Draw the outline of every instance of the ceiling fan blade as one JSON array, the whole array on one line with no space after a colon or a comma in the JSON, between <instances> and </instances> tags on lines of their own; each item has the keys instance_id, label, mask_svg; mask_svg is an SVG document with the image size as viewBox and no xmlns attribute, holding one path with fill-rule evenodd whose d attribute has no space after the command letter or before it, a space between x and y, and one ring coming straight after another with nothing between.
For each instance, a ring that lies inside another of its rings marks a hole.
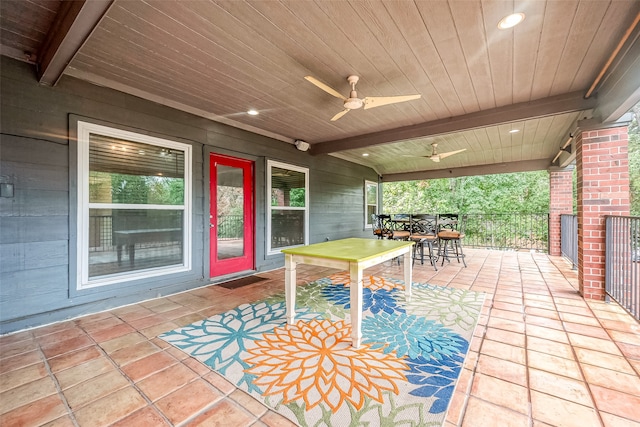
<instances>
[{"instance_id":1,"label":"ceiling fan blade","mask_svg":"<svg viewBox=\"0 0 640 427\"><path fill-rule=\"evenodd\" d=\"M440 162L441 158L439 154L438 156L437 154L435 155L430 156L426 157L428 158L434 162Z\"/></svg>"},{"instance_id":2,"label":"ceiling fan blade","mask_svg":"<svg viewBox=\"0 0 640 427\"><path fill-rule=\"evenodd\" d=\"M323 90L333 96L343 100L344 100L348 99L335 90L322 82L311 76L305 76L305 79L319 88Z\"/></svg>"},{"instance_id":3,"label":"ceiling fan blade","mask_svg":"<svg viewBox=\"0 0 640 427\"><path fill-rule=\"evenodd\" d=\"M388 97L368 97L364 98L364 110L371 108L392 104L397 103L404 102L421 98L420 94L415 95L396 96Z\"/></svg>"},{"instance_id":4,"label":"ceiling fan blade","mask_svg":"<svg viewBox=\"0 0 640 427\"><path fill-rule=\"evenodd\" d=\"M351 110L347 109L344 109L344 110L336 114L331 120L331 121L335 121L339 119Z\"/></svg>"},{"instance_id":5,"label":"ceiling fan blade","mask_svg":"<svg viewBox=\"0 0 640 427\"><path fill-rule=\"evenodd\" d=\"M439 154L440 159L442 159L450 156L456 154L466 151L466 147L465 149L457 150L449 152Z\"/></svg>"}]
</instances>

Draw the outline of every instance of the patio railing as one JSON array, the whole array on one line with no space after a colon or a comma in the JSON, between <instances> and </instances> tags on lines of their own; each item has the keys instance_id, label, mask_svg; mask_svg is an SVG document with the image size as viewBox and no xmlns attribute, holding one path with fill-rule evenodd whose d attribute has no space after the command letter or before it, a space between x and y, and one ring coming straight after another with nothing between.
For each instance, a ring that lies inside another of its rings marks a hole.
<instances>
[{"instance_id":1,"label":"patio railing","mask_svg":"<svg viewBox=\"0 0 640 427\"><path fill-rule=\"evenodd\" d=\"M605 216L605 290L607 295L632 314L636 319L640 320L640 217Z\"/></svg>"},{"instance_id":2,"label":"patio railing","mask_svg":"<svg viewBox=\"0 0 640 427\"><path fill-rule=\"evenodd\" d=\"M538 252L548 252L549 232L549 213L512 213L502 214L480 213L478 214L467 214L467 222L465 233L464 246L503 250L532 250Z\"/></svg>"},{"instance_id":3,"label":"patio railing","mask_svg":"<svg viewBox=\"0 0 640 427\"><path fill-rule=\"evenodd\" d=\"M578 259L578 226L577 215L561 214L561 252L563 256L573 262L573 269L577 269Z\"/></svg>"}]
</instances>

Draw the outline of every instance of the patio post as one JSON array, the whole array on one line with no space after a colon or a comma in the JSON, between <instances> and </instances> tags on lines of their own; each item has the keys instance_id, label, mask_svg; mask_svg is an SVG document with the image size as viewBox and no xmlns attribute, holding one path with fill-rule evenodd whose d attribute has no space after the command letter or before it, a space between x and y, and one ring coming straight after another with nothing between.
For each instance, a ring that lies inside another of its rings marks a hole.
<instances>
[{"instance_id":1,"label":"patio post","mask_svg":"<svg viewBox=\"0 0 640 427\"><path fill-rule=\"evenodd\" d=\"M626 123L622 126L618 122L614 127L582 130L577 134L576 147L578 238L578 269L579 291L584 298L603 300L605 296L605 215L630 215L630 201L628 159L628 129Z\"/></svg>"},{"instance_id":2,"label":"patio post","mask_svg":"<svg viewBox=\"0 0 640 427\"><path fill-rule=\"evenodd\" d=\"M549 222L549 251L550 255L557 256L561 256L561 214L573 214L573 165L565 168L553 167L549 168L550 192L550 202L549 209L550 215Z\"/></svg>"}]
</instances>

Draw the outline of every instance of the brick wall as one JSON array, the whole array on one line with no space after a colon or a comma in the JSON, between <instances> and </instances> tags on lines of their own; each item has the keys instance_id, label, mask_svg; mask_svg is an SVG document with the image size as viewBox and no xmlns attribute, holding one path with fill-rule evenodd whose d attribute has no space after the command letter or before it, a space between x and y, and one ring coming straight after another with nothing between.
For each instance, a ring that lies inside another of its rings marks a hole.
<instances>
[{"instance_id":1,"label":"brick wall","mask_svg":"<svg viewBox=\"0 0 640 427\"><path fill-rule=\"evenodd\" d=\"M578 273L580 292L584 298L597 299L604 299L605 293L604 283L605 273L605 224L604 215L630 215L629 195L628 146L627 126L614 128L586 131L581 132L577 137L576 146L578 223Z\"/></svg>"},{"instance_id":2,"label":"brick wall","mask_svg":"<svg viewBox=\"0 0 640 427\"><path fill-rule=\"evenodd\" d=\"M549 236L549 254L556 256L561 256L561 214L573 214L573 168L569 169L550 169L549 173L550 185L550 213Z\"/></svg>"}]
</instances>

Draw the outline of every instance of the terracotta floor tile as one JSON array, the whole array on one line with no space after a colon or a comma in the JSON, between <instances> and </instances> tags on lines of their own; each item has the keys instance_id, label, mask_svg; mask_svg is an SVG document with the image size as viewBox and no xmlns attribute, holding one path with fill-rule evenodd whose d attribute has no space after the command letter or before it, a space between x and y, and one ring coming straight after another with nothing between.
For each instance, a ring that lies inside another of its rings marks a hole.
<instances>
[{"instance_id":1,"label":"terracotta floor tile","mask_svg":"<svg viewBox=\"0 0 640 427\"><path fill-rule=\"evenodd\" d=\"M87 347L94 344L94 342L89 336L85 335L81 335L71 339L54 343L47 347L42 347L42 351L47 358L52 358L64 354L75 351L82 348Z\"/></svg>"},{"instance_id":2,"label":"terracotta floor tile","mask_svg":"<svg viewBox=\"0 0 640 427\"><path fill-rule=\"evenodd\" d=\"M577 324L569 322L563 322L564 328L568 333L573 333L604 339L609 339L609 335L607 333L603 328L599 327Z\"/></svg>"},{"instance_id":3,"label":"terracotta floor tile","mask_svg":"<svg viewBox=\"0 0 640 427\"><path fill-rule=\"evenodd\" d=\"M0 392L2 392L39 379L48 376L49 374L44 362L42 362L31 365L15 370L0 375Z\"/></svg>"},{"instance_id":4,"label":"terracotta floor tile","mask_svg":"<svg viewBox=\"0 0 640 427\"><path fill-rule=\"evenodd\" d=\"M201 376L205 376L212 371L211 368L206 365L198 360L192 357L184 359L183 363L191 369L197 374Z\"/></svg>"},{"instance_id":5,"label":"terracotta floor tile","mask_svg":"<svg viewBox=\"0 0 640 427\"><path fill-rule=\"evenodd\" d=\"M110 394L118 390L126 387L130 385L129 381L117 370L113 370L103 374L64 390L64 394L70 407L74 411L87 404Z\"/></svg>"},{"instance_id":6,"label":"terracotta floor tile","mask_svg":"<svg viewBox=\"0 0 640 427\"><path fill-rule=\"evenodd\" d=\"M93 324L99 321L109 321L115 317L111 311L104 311L102 312L96 313L85 316L75 320L75 323L83 328L85 325Z\"/></svg>"},{"instance_id":7,"label":"terracotta floor tile","mask_svg":"<svg viewBox=\"0 0 640 427\"><path fill-rule=\"evenodd\" d=\"M464 392L458 391L456 387L456 391L454 392L449 405L446 416L445 421L455 426L459 425L462 420L463 410L466 404L467 396ZM260 418L263 420L264 416Z\"/></svg>"},{"instance_id":8,"label":"terracotta floor tile","mask_svg":"<svg viewBox=\"0 0 640 427\"><path fill-rule=\"evenodd\" d=\"M567 334L563 331L554 329L546 328L542 326L535 325L527 323L525 328L527 336L533 336L547 340L551 340L567 344L569 344L569 340Z\"/></svg>"},{"instance_id":9,"label":"terracotta floor tile","mask_svg":"<svg viewBox=\"0 0 640 427\"><path fill-rule=\"evenodd\" d=\"M138 391L131 387L119 390L82 408L75 412L75 415L79 425L83 427L98 427L107 426L126 417L148 404Z\"/></svg>"},{"instance_id":10,"label":"terracotta floor tile","mask_svg":"<svg viewBox=\"0 0 640 427\"><path fill-rule=\"evenodd\" d=\"M569 323L573 323L581 325L592 326L598 327L600 325L599 321L595 318L591 316L586 316L578 315L570 313L560 313L561 321Z\"/></svg>"},{"instance_id":11,"label":"terracotta floor tile","mask_svg":"<svg viewBox=\"0 0 640 427\"><path fill-rule=\"evenodd\" d=\"M516 363L486 355L481 355L478 361L477 372L486 375L490 376L522 386L527 387L527 370L525 365Z\"/></svg>"},{"instance_id":12,"label":"terracotta floor tile","mask_svg":"<svg viewBox=\"0 0 640 427\"><path fill-rule=\"evenodd\" d=\"M582 367L586 381L590 384L596 385L625 393L631 394L640 397L640 377L637 375L633 375L619 372L612 370L585 364L583 364Z\"/></svg>"},{"instance_id":13,"label":"terracotta floor tile","mask_svg":"<svg viewBox=\"0 0 640 427\"><path fill-rule=\"evenodd\" d=\"M236 387L222 376L215 372L206 375L202 378L204 379L215 387L219 390L225 395L231 394L236 388Z\"/></svg>"},{"instance_id":14,"label":"terracotta floor tile","mask_svg":"<svg viewBox=\"0 0 640 427\"><path fill-rule=\"evenodd\" d=\"M122 370L132 381L137 382L149 376L150 375L165 369L179 362L165 351L159 351L122 367Z\"/></svg>"},{"instance_id":15,"label":"terracotta floor tile","mask_svg":"<svg viewBox=\"0 0 640 427\"><path fill-rule=\"evenodd\" d=\"M238 389L231 393L230 397L248 411L258 418L264 415L267 409L263 404L247 393Z\"/></svg>"},{"instance_id":16,"label":"terracotta floor tile","mask_svg":"<svg viewBox=\"0 0 640 427\"><path fill-rule=\"evenodd\" d=\"M524 306L520 303L515 303L501 301L497 300L498 301L494 301L493 306L496 310L497 309L505 311L510 311L518 313L520 313L524 312Z\"/></svg>"},{"instance_id":17,"label":"terracotta floor tile","mask_svg":"<svg viewBox=\"0 0 640 427\"><path fill-rule=\"evenodd\" d=\"M4 335L0 335L0 348L4 348L10 344L14 344L18 342L27 341L33 341L34 337L33 331L29 330L18 332L11 334Z\"/></svg>"},{"instance_id":18,"label":"terracotta floor tile","mask_svg":"<svg viewBox=\"0 0 640 427\"><path fill-rule=\"evenodd\" d=\"M68 388L81 383L102 374L116 369L110 360L104 357L100 357L58 372L55 375L58 382L62 390L64 390Z\"/></svg>"},{"instance_id":19,"label":"terracotta floor tile","mask_svg":"<svg viewBox=\"0 0 640 427\"><path fill-rule=\"evenodd\" d=\"M57 389L52 379L48 376L38 380L16 387L4 392L0 393L0 414L2 414L45 397L57 394Z\"/></svg>"},{"instance_id":20,"label":"terracotta floor tile","mask_svg":"<svg viewBox=\"0 0 640 427\"><path fill-rule=\"evenodd\" d=\"M39 346L37 342L33 340L29 339L29 340L20 341L2 345L0 355L0 359L3 360L14 356L39 350Z\"/></svg>"},{"instance_id":21,"label":"terracotta floor tile","mask_svg":"<svg viewBox=\"0 0 640 427\"><path fill-rule=\"evenodd\" d=\"M487 324L488 327L519 333L524 333L524 322L511 320L497 317L491 316Z\"/></svg>"},{"instance_id":22,"label":"terracotta floor tile","mask_svg":"<svg viewBox=\"0 0 640 427\"><path fill-rule=\"evenodd\" d=\"M628 361L622 357L587 349L576 348L575 351L579 362L583 364L588 364L605 368L629 374L634 374L634 371Z\"/></svg>"},{"instance_id":23,"label":"terracotta floor tile","mask_svg":"<svg viewBox=\"0 0 640 427\"><path fill-rule=\"evenodd\" d=\"M489 340L485 340L482 344L480 353L499 358L524 365L526 363L525 358L525 350L522 348Z\"/></svg>"},{"instance_id":24,"label":"terracotta floor tile","mask_svg":"<svg viewBox=\"0 0 640 427\"><path fill-rule=\"evenodd\" d=\"M504 343L512 345L518 347L525 347L525 335L521 333L512 332L494 328L488 327L486 334L486 339Z\"/></svg>"},{"instance_id":25,"label":"terracotta floor tile","mask_svg":"<svg viewBox=\"0 0 640 427\"><path fill-rule=\"evenodd\" d=\"M504 407L495 405L471 396L469 400L463 419L462 427L486 427L490 426L511 427L530 427L529 417L520 413L512 411Z\"/></svg>"},{"instance_id":26,"label":"terracotta floor tile","mask_svg":"<svg viewBox=\"0 0 640 427\"><path fill-rule=\"evenodd\" d=\"M0 374L2 374L34 364L40 362L44 359L39 349L21 354L1 359L0 360Z\"/></svg>"},{"instance_id":27,"label":"terracotta floor tile","mask_svg":"<svg viewBox=\"0 0 640 427\"><path fill-rule=\"evenodd\" d=\"M65 354L48 360L51 371L55 373L73 366L79 365L91 360L99 358L103 356L97 346L90 346L74 352Z\"/></svg>"},{"instance_id":28,"label":"terracotta floor tile","mask_svg":"<svg viewBox=\"0 0 640 427\"><path fill-rule=\"evenodd\" d=\"M526 318L526 323L528 324L537 325L542 327L554 329L564 331L563 323L561 321L545 317L536 316L532 315L528 315Z\"/></svg>"},{"instance_id":29,"label":"terracotta floor tile","mask_svg":"<svg viewBox=\"0 0 640 427\"><path fill-rule=\"evenodd\" d=\"M640 345L635 345L624 343L619 342L617 344L623 355L631 360L635 360L640 361Z\"/></svg>"},{"instance_id":30,"label":"terracotta floor tile","mask_svg":"<svg viewBox=\"0 0 640 427\"><path fill-rule=\"evenodd\" d=\"M640 334L631 333L627 332L616 331L612 330L613 331L609 331L609 334L614 341L619 342L625 343L633 345L640 346Z\"/></svg>"},{"instance_id":31,"label":"terracotta floor tile","mask_svg":"<svg viewBox=\"0 0 640 427\"><path fill-rule=\"evenodd\" d=\"M553 426L574 427L600 426L600 421L595 409L552 396L547 394L532 390L531 394L532 410L533 418Z\"/></svg>"},{"instance_id":32,"label":"terracotta floor tile","mask_svg":"<svg viewBox=\"0 0 640 427\"><path fill-rule=\"evenodd\" d=\"M124 323L121 319L115 316L111 313L103 313L108 314L99 319L89 321L85 322L79 319L79 324L84 331L91 335L101 330L114 328Z\"/></svg>"},{"instance_id":33,"label":"terracotta floor tile","mask_svg":"<svg viewBox=\"0 0 640 427\"><path fill-rule=\"evenodd\" d=\"M632 395L594 385L590 386L597 407L602 411L617 415L640 423L640 396L636 395Z\"/></svg>"},{"instance_id":34,"label":"terracotta floor tile","mask_svg":"<svg viewBox=\"0 0 640 427\"><path fill-rule=\"evenodd\" d=\"M160 351L160 349L149 341L143 341L130 346L122 348L110 354L110 356L119 366L123 366L127 364L135 361L154 353Z\"/></svg>"},{"instance_id":35,"label":"terracotta floor tile","mask_svg":"<svg viewBox=\"0 0 640 427\"><path fill-rule=\"evenodd\" d=\"M631 333L640 334L640 324L636 322L626 321L612 320L602 319L601 323L605 328L618 331Z\"/></svg>"},{"instance_id":36,"label":"terracotta floor tile","mask_svg":"<svg viewBox=\"0 0 640 427\"><path fill-rule=\"evenodd\" d=\"M169 422L154 408L148 406L135 412L123 419L111 425L110 427L155 427L170 426Z\"/></svg>"},{"instance_id":37,"label":"terracotta floor tile","mask_svg":"<svg viewBox=\"0 0 640 427\"><path fill-rule=\"evenodd\" d=\"M100 347L107 353L110 354L123 348L128 347L147 340L148 339L138 332L134 332L100 343Z\"/></svg>"},{"instance_id":38,"label":"terracotta floor tile","mask_svg":"<svg viewBox=\"0 0 640 427\"><path fill-rule=\"evenodd\" d=\"M472 388L472 395L478 398L520 413L526 415L528 414L528 395L527 388L483 374L476 374Z\"/></svg>"},{"instance_id":39,"label":"terracotta floor tile","mask_svg":"<svg viewBox=\"0 0 640 427\"><path fill-rule=\"evenodd\" d=\"M70 340L76 338L86 335L85 331L78 327L74 327L72 328L66 328L60 331L54 333L39 337L38 340L40 346L44 348L49 347L62 341Z\"/></svg>"},{"instance_id":40,"label":"terracotta floor tile","mask_svg":"<svg viewBox=\"0 0 640 427\"><path fill-rule=\"evenodd\" d=\"M113 310L112 313L117 316L124 321L128 322L142 318L154 314L151 310L138 304L124 307Z\"/></svg>"},{"instance_id":41,"label":"terracotta floor tile","mask_svg":"<svg viewBox=\"0 0 640 427\"><path fill-rule=\"evenodd\" d=\"M197 376L192 370L181 364L176 364L162 371L156 373L139 382L137 385L146 395L151 401L155 401L169 394L188 383L194 380Z\"/></svg>"},{"instance_id":42,"label":"terracotta floor tile","mask_svg":"<svg viewBox=\"0 0 640 427\"><path fill-rule=\"evenodd\" d=\"M223 395L216 391L206 382L202 380L196 380L160 399L156 403L156 407L174 424L182 423L193 415L210 406L221 399Z\"/></svg>"},{"instance_id":43,"label":"terracotta floor tile","mask_svg":"<svg viewBox=\"0 0 640 427\"><path fill-rule=\"evenodd\" d=\"M296 427L297 425L285 417L279 414L272 411L269 411L259 419L268 427Z\"/></svg>"},{"instance_id":44,"label":"terracotta floor tile","mask_svg":"<svg viewBox=\"0 0 640 427\"><path fill-rule=\"evenodd\" d=\"M0 425L9 427L12 426L35 426L44 425L57 419L67 414L67 409L58 394L53 394L18 407L10 411L0 415Z\"/></svg>"},{"instance_id":45,"label":"terracotta floor tile","mask_svg":"<svg viewBox=\"0 0 640 427\"><path fill-rule=\"evenodd\" d=\"M148 338L153 338L159 335L164 333L175 329L179 327L176 323L172 322L164 322L138 331Z\"/></svg>"},{"instance_id":46,"label":"terracotta floor tile","mask_svg":"<svg viewBox=\"0 0 640 427\"><path fill-rule=\"evenodd\" d=\"M580 366L576 361L552 355L551 354L528 350L527 353L529 367L580 380L582 379L582 374L580 370Z\"/></svg>"},{"instance_id":47,"label":"terracotta floor tile","mask_svg":"<svg viewBox=\"0 0 640 427\"><path fill-rule=\"evenodd\" d=\"M122 322L115 326L107 328L97 330L89 333L94 340L98 343L111 340L118 337L128 334L135 330L127 323Z\"/></svg>"},{"instance_id":48,"label":"terracotta floor tile","mask_svg":"<svg viewBox=\"0 0 640 427\"><path fill-rule=\"evenodd\" d=\"M32 330L32 335L35 337L40 337L63 330L69 328L75 328L77 324L73 321L63 321L65 322L56 323L48 325L43 326Z\"/></svg>"},{"instance_id":49,"label":"terracotta floor tile","mask_svg":"<svg viewBox=\"0 0 640 427\"><path fill-rule=\"evenodd\" d=\"M78 426L74 422L69 415L65 415L52 421L48 423L43 425L43 427L74 427Z\"/></svg>"},{"instance_id":50,"label":"terracotta floor tile","mask_svg":"<svg viewBox=\"0 0 640 427\"><path fill-rule=\"evenodd\" d=\"M153 314L139 319L133 320L128 322L131 326L138 330L140 330L154 326L165 322L165 318L161 315L153 313Z\"/></svg>"},{"instance_id":51,"label":"terracotta floor tile","mask_svg":"<svg viewBox=\"0 0 640 427\"><path fill-rule=\"evenodd\" d=\"M622 354L620 350L613 341L606 339L597 338L579 334L569 333L568 335L572 345L576 347L595 350L612 354L622 356Z\"/></svg>"},{"instance_id":52,"label":"terracotta floor tile","mask_svg":"<svg viewBox=\"0 0 640 427\"><path fill-rule=\"evenodd\" d=\"M567 400L576 403L587 406L593 406L587 386L582 380L578 380L565 377L550 372L529 368L529 383L531 389Z\"/></svg>"},{"instance_id":53,"label":"terracotta floor tile","mask_svg":"<svg viewBox=\"0 0 640 427\"><path fill-rule=\"evenodd\" d=\"M604 423L604 427L640 427L640 421L635 421L625 418L610 414L602 412L600 414Z\"/></svg>"},{"instance_id":54,"label":"terracotta floor tile","mask_svg":"<svg viewBox=\"0 0 640 427\"><path fill-rule=\"evenodd\" d=\"M251 416L244 410L228 400L223 400L210 409L197 417L192 421L188 423L188 427L209 426L218 426L220 420L225 420L225 425L237 427L243 427L253 425L255 418Z\"/></svg>"},{"instance_id":55,"label":"terracotta floor tile","mask_svg":"<svg viewBox=\"0 0 640 427\"><path fill-rule=\"evenodd\" d=\"M573 360L574 356L570 345L564 344L559 343L555 341L529 336L527 339L527 348L533 350L550 354L562 357Z\"/></svg>"},{"instance_id":56,"label":"terracotta floor tile","mask_svg":"<svg viewBox=\"0 0 640 427\"><path fill-rule=\"evenodd\" d=\"M528 317L529 315L548 318L552 319L559 320L559 316L556 310L548 309L527 306L525 310L525 314L526 313Z\"/></svg>"}]
</instances>

